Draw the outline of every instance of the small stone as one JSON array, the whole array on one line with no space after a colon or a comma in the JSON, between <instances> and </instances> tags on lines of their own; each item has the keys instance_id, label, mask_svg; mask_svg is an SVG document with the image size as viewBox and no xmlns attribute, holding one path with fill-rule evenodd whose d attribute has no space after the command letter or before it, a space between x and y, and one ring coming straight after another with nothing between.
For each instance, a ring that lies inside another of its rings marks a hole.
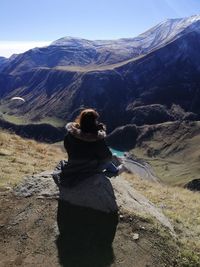
<instances>
[{"instance_id":1,"label":"small stone","mask_svg":"<svg viewBox=\"0 0 200 267\"><path fill-rule=\"evenodd\" d=\"M120 220L123 220L124 216L122 215L119 216Z\"/></svg>"},{"instance_id":2,"label":"small stone","mask_svg":"<svg viewBox=\"0 0 200 267\"><path fill-rule=\"evenodd\" d=\"M138 233L134 233L132 237L134 241L135 240L138 240L139 238L139 234Z\"/></svg>"},{"instance_id":3,"label":"small stone","mask_svg":"<svg viewBox=\"0 0 200 267\"><path fill-rule=\"evenodd\" d=\"M10 187L5 187L6 190L11 191L12 191L12 188Z\"/></svg>"}]
</instances>

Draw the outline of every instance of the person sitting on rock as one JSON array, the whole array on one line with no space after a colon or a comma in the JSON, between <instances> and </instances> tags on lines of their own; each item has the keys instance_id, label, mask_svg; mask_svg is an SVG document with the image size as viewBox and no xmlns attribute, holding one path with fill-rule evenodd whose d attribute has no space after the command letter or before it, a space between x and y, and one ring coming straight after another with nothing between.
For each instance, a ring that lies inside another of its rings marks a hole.
<instances>
[{"instance_id":1,"label":"person sitting on rock","mask_svg":"<svg viewBox=\"0 0 200 267\"><path fill-rule=\"evenodd\" d=\"M68 154L68 160L62 167L61 179L60 184L63 186L71 186L75 185L80 181L86 178L101 172L103 172L110 177L118 175L126 169L121 163L117 168L112 162L112 154L107 145L105 141L106 134L105 125L99 122L98 121L99 116L98 112L93 109L84 109L73 122L66 124L67 134L64 139L64 146Z\"/></svg>"}]
</instances>

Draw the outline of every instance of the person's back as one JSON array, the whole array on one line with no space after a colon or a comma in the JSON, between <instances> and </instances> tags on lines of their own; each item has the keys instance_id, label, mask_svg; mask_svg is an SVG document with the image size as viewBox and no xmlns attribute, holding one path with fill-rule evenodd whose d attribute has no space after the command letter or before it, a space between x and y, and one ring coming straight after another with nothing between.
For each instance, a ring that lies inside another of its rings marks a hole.
<instances>
[{"instance_id":1,"label":"person's back","mask_svg":"<svg viewBox=\"0 0 200 267\"><path fill-rule=\"evenodd\" d=\"M81 131L81 130L77 124L73 123L68 123L66 127L68 132L64 139L64 146L68 154L68 159L69 161L73 160L86 159L90 160L95 159L100 160L104 160L111 157L112 155L105 143L105 131L98 131L98 134L87 134Z\"/></svg>"},{"instance_id":2,"label":"person's back","mask_svg":"<svg viewBox=\"0 0 200 267\"><path fill-rule=\"evenodd\" d=\"M107 146L105 142L105 138L106 134L103 124L98 123L97 120L99 116L97 112L92 109L85 109L81 113L75 121L67 124L66 127L68 133L65 137L64 142L64 146L68 154L68 163L64 166L63 171L62 179L61 183L64 185L69 185L69 183L75 184L79 181L97 173L100 171L100 166L101 166L112 159L112 154Z\"/></svg>"}]
</instances>

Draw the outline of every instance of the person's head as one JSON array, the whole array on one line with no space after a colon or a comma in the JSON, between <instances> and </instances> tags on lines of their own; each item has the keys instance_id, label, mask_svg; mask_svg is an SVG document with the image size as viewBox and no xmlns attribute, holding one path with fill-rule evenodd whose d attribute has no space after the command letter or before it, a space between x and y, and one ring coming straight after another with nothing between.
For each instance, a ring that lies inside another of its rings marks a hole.
<instances>
[{"instance_id":1,"label":"person's head","mask_svg":"<svg viewBox=\"0 0 200 267\"><path fill-rule=\"evenodd\" d=\"M77 122L79 126L82 131L86 133L97 133L99 129L98 128L98 124L97 119L98 121L99 116L98 112L93 109L85 109L81 111L81 112L75 120L76 124Z\"/></svg>"}]
</instances>

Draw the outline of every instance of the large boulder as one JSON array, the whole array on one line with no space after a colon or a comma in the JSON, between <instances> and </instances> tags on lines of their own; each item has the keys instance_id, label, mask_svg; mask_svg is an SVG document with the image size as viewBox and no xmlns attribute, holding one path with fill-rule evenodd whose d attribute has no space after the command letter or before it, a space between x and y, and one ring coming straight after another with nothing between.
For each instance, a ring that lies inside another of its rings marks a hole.
<instances>
[{"instance_id":1,"label":"large boulder","mask_svg":"<svg viewBox=\"0 0 200 267\"><path fill-rule=\"evenodd\" d=\"M130 214L138 214L154 218L162 225L168 228L171 233L173 233L173 227L169 221L160 210L153 205L150 201L135 190L128 181L126 181L121 175L115 178L109 179L104 175L102 174L95 175L84 180L74 187L71 188L57 187L52 178L53 172L43 172L43 173L25 178L18 186L14 188L14 195L25 197L35 196L39 198L56 198L77 206L89 208L107 213L116 212L119 208L119 212Z\"/></svg>"}]
</instances>

